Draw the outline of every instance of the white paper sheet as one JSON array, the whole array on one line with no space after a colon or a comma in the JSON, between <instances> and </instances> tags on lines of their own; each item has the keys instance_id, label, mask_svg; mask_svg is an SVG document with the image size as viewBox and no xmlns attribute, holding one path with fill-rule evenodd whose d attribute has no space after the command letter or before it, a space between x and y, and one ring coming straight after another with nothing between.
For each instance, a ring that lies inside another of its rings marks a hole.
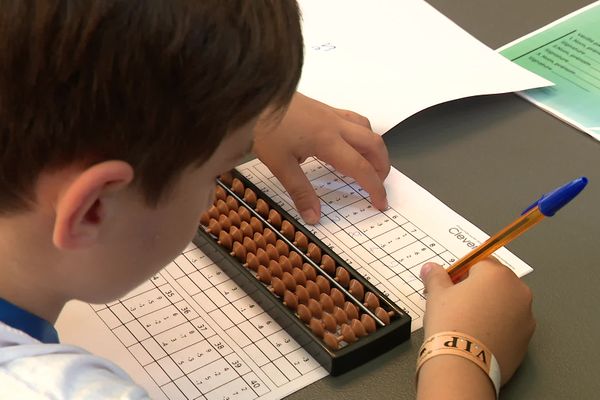
<instances>
[{"instance_id":1,"label":"white paper sheet","mask_svg":"<svg viewBox=\"0 0 600 400\"><path fill-rule=\"evenodd\" d=\"M548 81L510 62L474 38L428 4L420 0L301 0L305 41L305 63L299 88L300 92L337 107L356 111L370 119L374 130L382 134L406 118L431 106L451 100L477 95L511 92L551 85Z\"/></svg>"}]
</instances>

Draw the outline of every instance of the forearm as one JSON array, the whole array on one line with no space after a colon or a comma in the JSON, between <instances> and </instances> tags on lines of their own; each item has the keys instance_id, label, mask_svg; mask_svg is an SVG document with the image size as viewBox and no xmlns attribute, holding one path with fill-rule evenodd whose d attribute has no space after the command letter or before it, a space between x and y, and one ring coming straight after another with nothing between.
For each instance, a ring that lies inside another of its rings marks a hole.
<instances>
[{"instance_id":1,"label":"forearm","mask_svg":"<svg viewBox=\"0 0 600 400\"><path fill-rule=\"evenodd\" d=\"M495 394L492 383L487 375L474 363L464 358L451 355L442 355L432 358L424 363L419 372L417 394L417 400L451 400L455 399L466 400L478 400L495 399Z\"/></svg>"}]
</instances>

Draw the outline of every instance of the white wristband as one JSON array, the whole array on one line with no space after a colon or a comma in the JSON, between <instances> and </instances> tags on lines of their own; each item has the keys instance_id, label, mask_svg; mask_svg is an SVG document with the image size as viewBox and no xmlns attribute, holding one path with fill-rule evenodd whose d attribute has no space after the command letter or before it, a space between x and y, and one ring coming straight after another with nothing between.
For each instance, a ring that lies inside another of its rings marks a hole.
<instances>
[{"instance_id":1,"label":"white wristband","mask_svg":"<svg viewBox=\"0 0 600 400\"><path fill-rule=\"evenodd\" d=\"M471 336L460 332L439 332L426 339L420 349L417 363L416 374L418 379L418 374L421 367L427 360L440 355L456 355L467 359L473 362L481 368L490 379L496 394L496 398L498 398L501 384L501 374L499 365L495 357L486 346Z\"/></svg>"}]
</instances>

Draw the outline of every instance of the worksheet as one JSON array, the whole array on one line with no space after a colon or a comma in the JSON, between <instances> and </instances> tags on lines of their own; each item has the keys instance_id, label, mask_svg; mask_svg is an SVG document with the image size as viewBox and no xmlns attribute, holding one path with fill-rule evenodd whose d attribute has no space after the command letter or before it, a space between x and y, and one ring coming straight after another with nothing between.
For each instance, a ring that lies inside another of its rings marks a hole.
<instances>
[{"instance_id":1,"label":"worksheet","mask_svg":"<svg viewBox=\"0 0 600 400\"><path fill-rule=\"evenodd\" d=\"M528 90L520 93L523 97L539 107L600 141L600 114L598 110L600 103L600 0L589 5L566 16L538 30L502 47L498 51L513 62L552 81L555 85L550 87Z\"/></svg>"},{"instance_id":2,"label":"worksheet","mask_svg":"<svg viewBox=\"0 0 600 400\"><path fill-rule=\"evenodd\" d=\"M62 341L79 345L120 365L156 399L278 399L325 376L327 372L293 339L220 268L218 259L211 260L195 244L190 244L177 258L147 282L119 300L108 304L90 305L79 302L68 303L57 324ZM485 234L394 168L385 182L390 207L382 213L370 204L367 195L354 180L341 174L320 160L310 158L301 165L321 200L322 214L320 223L308 228L412 317L412 331L422 327L425 302L419 271L424 262L433 261L448 266L487 238ZM298 215L280 183L260 161L254 160L238 167L239 171L297 219ZM494 254L520 276L532 271L530 267L504 248Z\"/></svg>"}]
</instances>

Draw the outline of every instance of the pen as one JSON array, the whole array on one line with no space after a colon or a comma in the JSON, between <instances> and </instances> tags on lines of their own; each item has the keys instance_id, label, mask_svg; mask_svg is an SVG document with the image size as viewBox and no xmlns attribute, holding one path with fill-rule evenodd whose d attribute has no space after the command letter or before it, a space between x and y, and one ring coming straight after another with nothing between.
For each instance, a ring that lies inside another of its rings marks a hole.
<instances>
[{"instance_id":1,"label":"pen","mask_svg":"<svg viewBox=\"0 0 600 400\"><path fill-rule=\"evenodd\" d=\"M544 195L524 210L519 218L480 245L465 256L449 267L447 271L454 283L461 281L466 275L471 267L479 261L489 256L499 248L504 246L523 233L538 223L546 217L552 216L561 208L568 203L580 193L587 184L588 180L586 177L580 177Z\"/></svg>"}]
</instances>

